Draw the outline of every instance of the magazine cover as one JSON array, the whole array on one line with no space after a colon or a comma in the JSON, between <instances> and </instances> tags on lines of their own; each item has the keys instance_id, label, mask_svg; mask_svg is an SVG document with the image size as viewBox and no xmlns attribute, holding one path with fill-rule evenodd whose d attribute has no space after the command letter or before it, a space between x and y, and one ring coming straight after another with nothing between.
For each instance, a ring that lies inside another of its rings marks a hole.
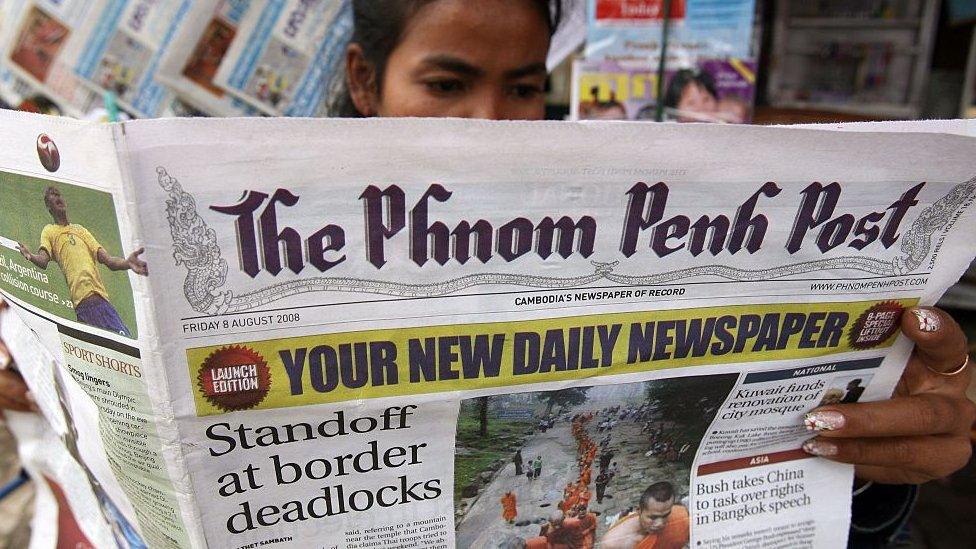
<instances>
[{"instance_id":1,"label":"magazine cover","mask_svg":"<svg viewBox=\"0 0 976 549\"><path fill-rule=\"evenodd\" d=\"M657 68L643 61L578 60L574 63L571 116L575 120L658 120L684 122L711 122L741 124L751 122L755 93L755 65L752 61L731 58L702 60L690 68L670 68L665 71L664 83L659 82ZM659 88L663 90L661 101L656 100Z\"/></svg>"},{"instance_id":2,"label":"magazine cover","mask_svg":"<svg viewBox=\"0 0 976 549\"><path fill-rule=\"evenodd\" d=\"M668 62L673 58L682 63L693 63L701 58L753 58L753 35L755 0L671 0L670 5L667 50ZM588 29L585 54L587 59L604 58L612 60L641 59L648 60L656 66L664 46L665 0L588 0Z\"/></svg>"}]
</instances>

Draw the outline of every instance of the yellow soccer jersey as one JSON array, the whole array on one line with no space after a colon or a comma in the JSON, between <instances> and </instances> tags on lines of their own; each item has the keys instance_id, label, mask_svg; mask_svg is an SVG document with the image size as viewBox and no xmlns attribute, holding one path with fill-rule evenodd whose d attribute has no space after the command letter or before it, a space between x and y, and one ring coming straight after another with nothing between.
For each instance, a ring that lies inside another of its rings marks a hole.
<instances>
[{"instance_id":1,"label":"yellow soccer jersey","mask_svg":"<svg viewBox=\"0 0 976 549\"><path fill-rule=\"evenodd\" d=\"M87 297L97 294L108 300L108 294L99 273L97 258L97 253L101 246L90 232L80 225L72 224L65 226L49 223L41 232L41 248L47 250L52 259L57 262L65 276L72 301L76 306Z\"/></svg>"}]
</instances>

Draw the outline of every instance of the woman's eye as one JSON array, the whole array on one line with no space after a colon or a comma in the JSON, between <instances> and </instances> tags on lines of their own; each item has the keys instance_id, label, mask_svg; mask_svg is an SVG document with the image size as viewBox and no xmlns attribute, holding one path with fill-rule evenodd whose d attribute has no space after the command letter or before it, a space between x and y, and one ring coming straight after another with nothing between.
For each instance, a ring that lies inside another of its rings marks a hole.
<instances>
[{"instance_id":1,"label":"woman's eye","mask_svg":"<svg viewBox=\"0 0 976 549\"><path fill-rule=\"evenodd\" d=\"M448 94L461 92L464 88L464 83L460 80L450 79L448 80L434 80L425 82L425 84L430 91L439 94Z\"/></svg>"},{"instance_id":2,"label":"woman's eye","mask_svg":"<svg viewBox=\"0 0 976 549\"><path fill-rule=\"evenodd\" d=\"M532 99L545 92L540 86L525 84L514 85L512 89L512 94L516 97L524 99Z\"/></svg>"}]
</instances>

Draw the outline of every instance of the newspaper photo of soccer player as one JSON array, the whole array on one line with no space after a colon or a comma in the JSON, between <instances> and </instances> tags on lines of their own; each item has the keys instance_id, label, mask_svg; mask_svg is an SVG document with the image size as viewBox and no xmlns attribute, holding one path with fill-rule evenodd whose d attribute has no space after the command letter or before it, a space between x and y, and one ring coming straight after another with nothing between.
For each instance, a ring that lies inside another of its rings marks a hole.
<instances>
[{"instance_id":1,"label":"newspaper photo of soccer player","mask_svg":"<svg viewBox=\"0 0 976 549\"><path fill-rule=\"evenodd\" d=\"M456 538L459 547L591 548L596 547L631 549L684 547L689 538L689 518L686 506L690 468L702 436L735 382L734 375L677 378L610 386L575 387L559 390L472 398L462 401L458 420L455 465Z\"/></svg>"},{"instance_id":2,"label":"newspaper photo of soccer player","mask_svg":"<svg viewBox=\"0 0 976 549\"><path fill-rule=\"evenodd\" d=\"M8 173L0 173L3 189L0 193L4 202L10 201L22 215L3 217L0 221L0 234L5 245L0 250L0 288L47 312L93 327L131 338L137 338L134 305L128 272L141 276L148 276L148 266L141 256L143 250L123 251L113 200L110 194L76 186Z\"/></svg>"}]
</instances>

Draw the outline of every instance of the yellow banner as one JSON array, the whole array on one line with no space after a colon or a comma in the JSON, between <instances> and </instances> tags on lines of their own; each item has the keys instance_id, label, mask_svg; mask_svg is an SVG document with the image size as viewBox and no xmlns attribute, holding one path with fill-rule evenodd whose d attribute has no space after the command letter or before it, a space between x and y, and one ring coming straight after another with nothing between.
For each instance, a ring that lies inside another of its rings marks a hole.
<instances>
[{"instance_id":1,"label":"yellow banner","mask_svg":"<svg viewBox=\"0 0 976 549\"><path fill-rule=\"evenodd\" d=\"M586 379L593 377L700 365L807 358L891 346L897 333L902 310L916 304L916 300L821 303L760 304L564 317L550 319L366 331L277 339L236 345L198 348L187 351L198 415L212 415L234 410L267 409L383 397L512 386L535 383Z\"/></svg>"}]
</instances>

